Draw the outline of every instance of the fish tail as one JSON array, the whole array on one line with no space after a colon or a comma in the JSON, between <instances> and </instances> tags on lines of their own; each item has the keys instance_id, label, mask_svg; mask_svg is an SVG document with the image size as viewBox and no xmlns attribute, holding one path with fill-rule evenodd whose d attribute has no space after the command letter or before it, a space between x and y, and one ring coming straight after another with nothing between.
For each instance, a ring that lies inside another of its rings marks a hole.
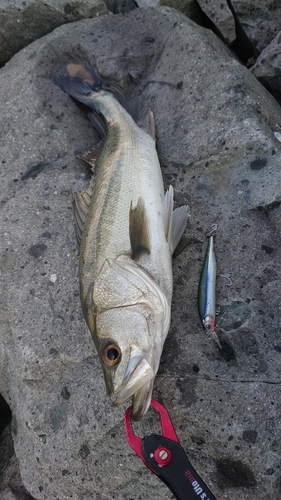
<instances>
[{"instance_id":1,"label":"fish tail","mask_svg":"<svg viewBox=\"0 0 281 500\"><path fill-rule=\"evenodd\" d=\"M66 73L63 75L56 75L54 78L54 82L64 91L79 101L89 106L89 100L88 96L94 92L98 92L102 90L106 90L114 94L115 98L123 105L125 98L123 90L117 83L108 81L101 78L97 73L96 69L84 62L78 63L68 63L66 66Z\"/></svg>"},{"instance_id":2,"label":"fish tail","mask_svg":"<svg viewBox=\"0 0 281 500\"><path fill-rule=\"evenodd\" d=\"M72 97L86 105L92 108L92 102L90 97L93 92L98 92L107 88L106 82L101 79L94 68L85 63L69 63L66 67L66 74L62 75L58 75L54 77L54 81L61 89Z\"/></svg>"}]
</instances>

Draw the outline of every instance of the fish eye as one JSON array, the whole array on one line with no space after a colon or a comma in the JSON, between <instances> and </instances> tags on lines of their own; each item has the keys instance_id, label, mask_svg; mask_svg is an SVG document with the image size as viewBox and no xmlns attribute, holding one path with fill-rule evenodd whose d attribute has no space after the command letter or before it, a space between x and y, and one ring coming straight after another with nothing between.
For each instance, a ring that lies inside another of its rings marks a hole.
<instances>
[{"instance_id":1,"label":"fish eye","mask_svg":"<svg viewBox=\"0 0 281 500\"><path fill-rule=\"evenodd\" d=\"M212 329L212 325L209 323L205 325L206 334L207 333L211 333Z\"/></svg>"},{"instance_id":2,"label":"fish eye","mask_svg":"<svg viewBox=\"0 0 281 500\"><path fill-rule=\"evenodd\" d=\"M104 363L108 366L114 366L120 362L121 358L121 351L119 347L115 344L111 342L107 342L104 346L102 350L102 359Z\"/></svg>"}]
</instances>

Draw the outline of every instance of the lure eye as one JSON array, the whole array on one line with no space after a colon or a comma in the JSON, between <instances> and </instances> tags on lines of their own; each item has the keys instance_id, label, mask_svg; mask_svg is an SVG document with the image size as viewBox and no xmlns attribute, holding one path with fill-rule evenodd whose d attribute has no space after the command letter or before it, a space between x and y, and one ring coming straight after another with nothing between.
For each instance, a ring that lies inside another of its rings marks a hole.
<instances>
[{"instance_id":1,"label":"lure eye","mask_svg":"<svg viewBox=\"0 0 281 500\"><path fill-rule=\"evenodd\" d=\"M108 366L114 366L120 362L121 358L121 350L116 344L109 342L103 347L102 352L102 359L104 363Z\"/></svg>"}]
</instances>

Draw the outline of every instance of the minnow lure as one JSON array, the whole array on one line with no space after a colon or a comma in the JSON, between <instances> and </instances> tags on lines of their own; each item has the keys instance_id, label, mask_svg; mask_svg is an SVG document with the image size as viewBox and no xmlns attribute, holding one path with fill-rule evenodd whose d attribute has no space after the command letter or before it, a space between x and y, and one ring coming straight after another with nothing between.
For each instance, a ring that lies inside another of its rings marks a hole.
<instances>
[{"instance_id":1,"label":"minnow lure","mask_svg":"<svg viewBox=\"0 0 281 500\"><path fill-rule=\"evenodd\" d=\"M211 232L206 235L208 238L208 243L203 266L200 277L198 292L198 307L199 313L205 332L209 338L213 338L221 349L221 345L219 339L215 331L216 325L215 321L216 311L216 271L217 267L214 246L214 238L213 233L216 228L214 227Z\"/></svg>"}]
</instances>

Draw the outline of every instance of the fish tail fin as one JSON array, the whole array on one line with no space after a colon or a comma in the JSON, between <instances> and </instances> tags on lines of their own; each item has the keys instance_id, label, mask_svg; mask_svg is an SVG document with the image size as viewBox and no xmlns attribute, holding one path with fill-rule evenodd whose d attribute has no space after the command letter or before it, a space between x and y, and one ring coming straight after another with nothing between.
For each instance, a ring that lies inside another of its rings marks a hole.
<instances>
[{"instance_id":1,"label":"fish tail fin","mask_svg":"<svg viewBox=\"0 0 281 500\"><path fill-rule=\"evenodd\" d=\"M89 97L93 92L98 92L103 89L106 89L106 83L99 76L94 68L85 63L70 63L66 65L66 74L62 75L58 75L54 77L54 81L61 89L72 97L86 105L91 106L91 101Z\"/></svg>"},{"instance_id":2,"label":"fish tail fin","mask_svg":"<svg viewBox=\"0 0 281 500\"><path fill-rule=\"evenodd\" d=\"M66 73L63 75L56 75L54 78L54 83L60 87L63 91L67 93L72 97L84 104L92 108L94 106L89 96L94 92L98 92L102 90L111 91L123 106L124 94L122 88L118 86L118 84L104 80L99 76L96 70L85 62L81 62L79 63L68 63L66 66Z\"/></svg>"}]
</instances>

